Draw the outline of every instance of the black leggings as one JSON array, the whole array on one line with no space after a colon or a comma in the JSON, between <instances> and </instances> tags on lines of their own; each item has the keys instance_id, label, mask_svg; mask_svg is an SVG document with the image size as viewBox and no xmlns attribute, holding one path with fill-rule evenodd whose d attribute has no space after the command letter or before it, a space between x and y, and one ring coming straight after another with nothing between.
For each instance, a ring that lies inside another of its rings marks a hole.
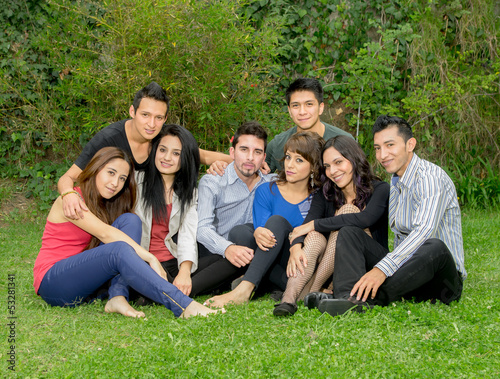
<instances>
[{"instance_id":1,"label":"black leggings","mask_svg":"<svg viewBox=\"0 0 500 379\"><path fill-rule=\"evenodd\" d=\"M249 265L238 268L222 256L210 253L207 248L198 243L200 260L210 257L211 263L202 269L198 269L192 278L192 291L190 296L194 296L211 291L227 284L244 274L244 279L254 284L257 288L264 277L270 281L272 285L284 291L287 283L286 268L288 262L290 245L288 237L293 228L286 219L280 216L271 216L265 226L273 232L277 241L277 245L268 251L263 251L258 248L253 237L254 229L252 224L247 224L235 226L228 235L228 239L237 245L249 247L254 250L254 257Z\"/></svg>"},{"instance_id":2,"label":"black leggings","mask_svg":"<svg viewBox=\"0 0 500 379\"><path fill-rule=\"evenodd\" d=\"M275 246L267 251L264 251L258 248L253 235L254 229L252 224L239 225L233 228L230 234L234 236L232 241L239 245L247 246L254 249L254 256L244 276L243 280L253 283L257 288L265 275L272 284L282 290L285 290L287 282L286 268L289 257L290 244L288 236L292 232L293 228L286 219L278 215L274 215L269 218L264 227L272 231L277 242Z\"/></svg>"}]
</instances>

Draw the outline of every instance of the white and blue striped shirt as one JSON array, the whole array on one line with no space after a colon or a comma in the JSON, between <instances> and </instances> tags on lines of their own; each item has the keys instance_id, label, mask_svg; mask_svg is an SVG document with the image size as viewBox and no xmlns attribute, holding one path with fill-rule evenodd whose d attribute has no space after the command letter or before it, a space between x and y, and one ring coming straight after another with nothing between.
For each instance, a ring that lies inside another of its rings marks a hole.
<instances>
[{"instance_id":1,"label":"white and blue striped shirt","mask_svg":"<svg viewBox=\"0 0 500 379\"><path fill-rule=\"evenodd\" d=\"M392 276L416 251L425 241L431 238L441 239L448 247L456 264L457 269L465 280L467 274L464 265L464 255L461 222L461 215L455 187L452 181L445 171L438 166L420 158L414 154L402 177L395 184L391 184L389 212L389 220L390 226L395 235L394 242L394 250L386 255L376 266L388 276ZM393 180L398 176L393 175Z\"/></svg>"},{"instance_id":2,"label":"white and blue striped shirt","mask_svg":"<svg viewBox=\"0 0 500 379\"><path fill-rule=\"evenodd\" d=\"M227 166L222 176L204 175L200 181L198 191L198 218L197 241L201 243L212 253L224 256L225 249L234 243L227 240L228 235L231 229L235 226L252 222L252 206L256 188L262 183L271 181L277 177L273 174L267 175L262 175L259 170L260 181L250 191L247 186L238 176L235 170L233 162Z\"/></svg>"}]
</instances>

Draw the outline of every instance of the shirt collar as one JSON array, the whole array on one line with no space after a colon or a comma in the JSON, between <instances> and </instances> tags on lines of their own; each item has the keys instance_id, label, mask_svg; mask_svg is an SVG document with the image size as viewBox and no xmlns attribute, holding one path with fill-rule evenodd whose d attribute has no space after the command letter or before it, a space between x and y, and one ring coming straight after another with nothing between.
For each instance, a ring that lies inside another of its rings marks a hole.
<instances>
[{"instance_id":1,"label":"shirt collar","mask_svg":"<svg viewBox=\"0 0 500 379\"><path fill-rule=\"evenodd\" d=\"M413 181L421 159L414 153L413 152L413 156L411 160L402 177L399 178L399 181L397 181L396 185L400 184L399 185L407 187L407 188L411 186L412 181ZM392 178L397 177L397 175L393 174Z\"/></svg>"},{"instance_id":2,"label":"shirt collar","mask_svg":"<svg viewBox=\"0 0 500 379\"><path fill-rule=\"evenodd\" d=\"M235 166L234 165L234 161L228 165L226 169L226 170L228 174L228 185L232 185L233 184L237 181L244 183L238 175L237 175ZM257 173L260 179L258 183L259 183L263 180L263 176L260 170Z\"/></svg>"}]
</instances>

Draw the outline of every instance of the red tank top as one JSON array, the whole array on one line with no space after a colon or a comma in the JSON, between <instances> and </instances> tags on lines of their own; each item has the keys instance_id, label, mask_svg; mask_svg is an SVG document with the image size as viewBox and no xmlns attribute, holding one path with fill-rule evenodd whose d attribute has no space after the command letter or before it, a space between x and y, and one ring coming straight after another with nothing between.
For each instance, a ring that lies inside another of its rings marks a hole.
<instances>
[{"instance_id":1,"label":"red tank top","mask_svg":"<svg viewBox=\"0 0 500 379\"><path fill-rule=\"evenodd\" d=\"M57 262L82 252L89 243L92 237L91 235L70 222L54 223L47 220L44 232L42 238L42 245L36 260L33 271L34 277L34 286L37 293L43 278L47 271ZM75 188L79 193L81 189Z\"/></svg>"}]
</instances>

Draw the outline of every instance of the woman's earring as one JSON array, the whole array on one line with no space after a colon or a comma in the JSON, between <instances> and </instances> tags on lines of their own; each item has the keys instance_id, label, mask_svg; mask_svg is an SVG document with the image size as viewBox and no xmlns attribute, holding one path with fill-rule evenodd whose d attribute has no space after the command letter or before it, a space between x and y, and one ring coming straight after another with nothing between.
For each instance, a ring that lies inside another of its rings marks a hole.
<instances>
[{"instance_id":1,"label":"woman's earring","mask_svg":"<svg viewBox=\"0 0 500 379\"><path fill-rule=\"evenodd\" d=\"M311 173L310 178L310 184L311 188L314 188L314 178L313 180L314 176L314 173Z\"/></svg>"}]
</instances>

